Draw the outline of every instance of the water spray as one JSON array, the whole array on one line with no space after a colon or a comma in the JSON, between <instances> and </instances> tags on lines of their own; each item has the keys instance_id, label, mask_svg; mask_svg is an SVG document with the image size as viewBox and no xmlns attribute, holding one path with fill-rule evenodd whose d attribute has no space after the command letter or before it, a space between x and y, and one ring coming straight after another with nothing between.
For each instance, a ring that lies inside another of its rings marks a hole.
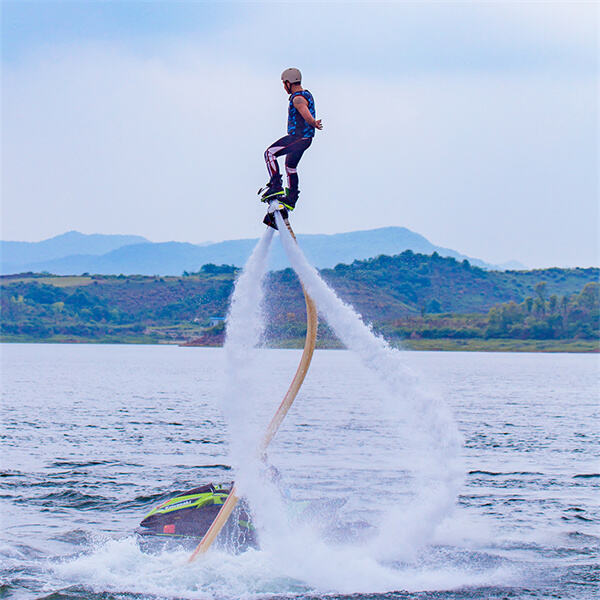
<instances>
[{"instance_id":1,"label":"water spray","mask_svg":"<svg viewBox=\"0 0 600 600\"><path fill-rule=\"evenodd\" d=\"M240 366L244 357L238 355L256 346L259 340L261 328L260 309L260 298L269 246L272 239L273 229L269 228L262 237L246 265L235 286L228 321L225 347L233 361L228 360L228 366ZM299 391L307 373L315 348L318 319L315 304L303 287L307 318L307 330L303 352L297 370L281 403L271 420L258 447L258 455L264 460L266 450L283 421ZM239 499L235 484L215 519L197 547L187 561L192 563L200 554L204 554L210 547L228 520ZM247 327L240 322L244 314L252 314L259 317L252 320L251 326ZM295 236L288 221L281 220L281 224L295 243ZM235 377L235 367L231 376Z\"/></svg>"}]
</instances>

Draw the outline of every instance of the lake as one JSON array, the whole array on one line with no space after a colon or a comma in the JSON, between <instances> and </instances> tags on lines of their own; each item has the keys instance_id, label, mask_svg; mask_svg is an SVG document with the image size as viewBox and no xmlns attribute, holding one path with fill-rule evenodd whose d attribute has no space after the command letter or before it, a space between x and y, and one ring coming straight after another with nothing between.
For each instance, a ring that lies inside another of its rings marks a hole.
<instances>
[{"instance_id":1,"label":"lake","mask_svg":"<svg viewBox=\"0 0 600 600\"><path fill-rule=\"evenodd\" d=\"M259 350L254 374L259 393L238 393L243 427L224 418L220 401L226 375L223 349L138 346L3 344L2 351L1 587L3 597L68 599L213 598L345 598L349 597L443 599L476 598L596 598L600 589L600 445L599 360L598 355L402 352L402 359L426 395L447 403L462 439L461 475L455 495L443 502L447 489L420 473L444 473L446 451L426 417L409 419L402 389L396 399L385 399L380 382L349 351L317 351L304 386L269 450L269 461L280 470L287 495L294 500L337 501L336 521L349 535L344 539L331 540L316 523L280 524L280 536L265 530L261 547L236 555L216 549L192 565L186 564L187 551L178 548L152 553L143 550L133 532L147 511L170 493L206 483L233 481L231 433L251 457L253 442L279 403L301 354L293 350ZM259 525L277 517L262 506L255 506Z\"/></svg>"}]
</instances>

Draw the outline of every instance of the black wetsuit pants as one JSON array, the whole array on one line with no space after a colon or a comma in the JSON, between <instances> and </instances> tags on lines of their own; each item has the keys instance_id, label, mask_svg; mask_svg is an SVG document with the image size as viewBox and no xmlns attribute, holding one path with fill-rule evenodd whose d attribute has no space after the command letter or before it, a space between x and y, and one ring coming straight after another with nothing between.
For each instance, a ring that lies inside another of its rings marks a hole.
<instances>
[{"instance_id":1,"label":"black wetsuit pants","mask_svg":"<svg viewBox=\"0 0 600 600\"><path fill-rule=\"evenodd\" d=\"M285 163L288 185L291 191L296 192L298 189L298 181L297 166L304 152L312 144L312 137L300 137L291 135L287 135L274 142L264 153L267 169L272 182L278 181L280 186L281 177L277 158L284 155L286 156Z\"/></svg>"}]
</instances>

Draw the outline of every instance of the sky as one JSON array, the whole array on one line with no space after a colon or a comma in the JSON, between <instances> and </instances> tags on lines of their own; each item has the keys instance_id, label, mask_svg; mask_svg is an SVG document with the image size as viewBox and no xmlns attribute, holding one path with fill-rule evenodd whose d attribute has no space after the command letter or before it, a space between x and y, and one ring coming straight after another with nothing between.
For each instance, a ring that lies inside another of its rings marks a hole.
<instances>
[{"instance_id":1,"label":"sky","mask_svg":"<svg viewBox=\"0 0 600 600\"><path fill-rule=\"evenodd\" d=\"M598 4L591 2L173 2L23 1L2 1L2 240L37 241L65 232L140 234L153 241L177 240L195 243L260 236L264 210L255 193L267 180L263 157L264 148L286 133L287 98L280 83L280 72L288 66L300 67L324 125L299 164L301 197L290 221L298 233L329 233L402 225L427 237L431 242L496 264L515 259L529 267L597 265L599 261L598 160Z\"/></svg>"}]
</instances>

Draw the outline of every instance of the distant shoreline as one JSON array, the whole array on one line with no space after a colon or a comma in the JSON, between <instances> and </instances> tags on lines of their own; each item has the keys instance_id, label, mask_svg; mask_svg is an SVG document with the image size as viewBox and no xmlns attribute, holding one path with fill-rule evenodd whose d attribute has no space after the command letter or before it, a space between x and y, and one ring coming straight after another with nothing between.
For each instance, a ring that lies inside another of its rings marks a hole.
<instances>
[{"instance_id":1,"label":"distant shoreline","mask_svg":"<svg viewBox=\"0 0 600 600\"><path fill-rule=\"evenodd\" d=\"M390 343L394 347L402 350L417 351L461 352L562 353L582 353L589 354L600 353L600 340L555 340L475 339L467 340L445 339L434 339L406 340ZM187 343L183 340L159 341L142 337L128 340L122 340L106 338L101 340L79 339L62 339L55 337L42 340L36 339L19 339L5 336L0 338L0 343L5 344L21 343L32 344L80 344L103 345L169 345L199 348L223 348L222 343L204 344ZM301 349L304 343L304 339L294 338L281 343L265 346L268 349ZM317 343L317 349L341 350L345 349L342 345L331 340L322 340Z\"/></svg>"},{"instance_id":2,"label":"distant shoreline","mask_svg":"<svg viewBox=\"0 0 600 600\"><path fill-rule=\"evenodd\" d=\"M524 272L490 272L434 254L429 256L407 252L394 256L384 256L320 271L329 286L359 313L364 323L395 346L416 350L449 351L563 352L599 352L600 331L600 269L552 269ZM225 323L238 270L233 266L208 264L197 272L178 277L80 275L60 277L33 273L0 278L0 341L13 342L177 344L216 347L223 345L226 333ZM305 301L296 275L291 269L270 273L265 281L265 294L270 307L263 338L269 347L302 348L306 331ZM318 348L342 347L330 326L324 321L319 325Z\"/></svg>"}]
</instances>

